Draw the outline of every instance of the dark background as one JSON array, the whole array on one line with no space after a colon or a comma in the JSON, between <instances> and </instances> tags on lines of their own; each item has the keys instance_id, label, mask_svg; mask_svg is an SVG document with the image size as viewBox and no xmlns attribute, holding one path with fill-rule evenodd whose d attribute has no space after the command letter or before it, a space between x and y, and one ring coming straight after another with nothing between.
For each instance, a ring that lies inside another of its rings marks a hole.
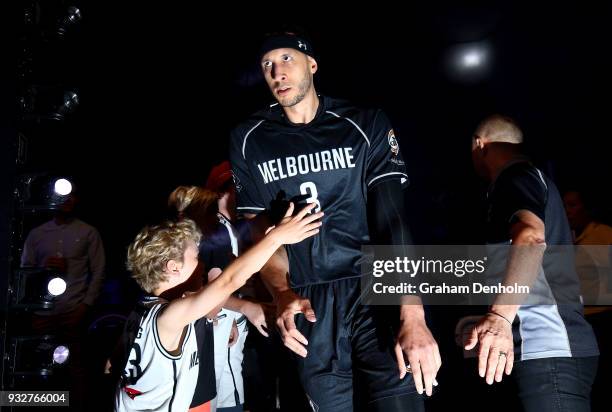
<instances>
[{"instance_id":1,"label":"dark background","mask_svg":"<svg viewBox=\"0 0 612 412\"><path fill-rule=\"evenodd\" d=\"M315 78L318 92L385 109L394 123L412 180L411 199L416 230L425 241L477 241L467 223L483 197L470 166L469 147L472 133L481 117L498 111L515 117L523 127L528 151L561 188L588 186L597 193L597 207L605 220L609 207L605 197L611 172L608 147L610 78L610 7L593 2L548 3L475 2L427 7L411 5L372 9L353 4L330 11L330 5L301 4L292 8L270 3L257 8L223 5L214 13L210 7L170 2L77 2L84 18L60 40L48 34L45 39L29 34L35 57L30 83L58 85L78 91L81 106L63 122L23 123L19 126L29 141L27 170L56 170L73 175L82 190L82 218L100 229L109 254L109 274L123 275L123 251L141 225L162 219L167 195L179 184L203 184L211 166L226 158L228 132L243 118L272 100L254 62L260 36L284 23L297 24L310 34L321 67ZM471 75L447 62L454 49L470 42L486 43L490 47L485 70ZM69 2L49 2L37 27L23 26L24 34L53 26Z\"/></svg>"},{"instance_id":2,"label":"dark background","mask_svg":"<svg viewBox=\"0 0 612 412\"><path fill-rule=\"evenodd\" d=\"M69 1L21 1L11 12L17 37L6 61L15 61L17 69L4 89L2 133L7 144L17 131L27 137L27 161L14 171L13 150L3 151L2 182L9 185L12 174L46 170L71 176L81 190L81 218L99 229L106 247L108 281L106 299L126 290L128 276L124 266L126 247L142 226L165 218L167 196L177 185L204 184L210 168L227 157L229 131L243 118L272 101L256 65L256 53L261 35L286 23L299 25L309 33L320 63L315 82L318 92L386 110L397 132L412 184L408 193L412 230L419 243L479 243L485 187L471 169L470 147L473 130L485 115L500 112L515 117L523 127L527 150L542 170L554 178L561 190L579 188L588 191L596 217L610 223L610 120L612 9L602 2L462 2L386 6L381 3L285 3L261 2L248 6L236 3L199 4L195 2ZM75 90L81 105L62 121L25 119L19 103L32 83L48 90ZM469 73L452 64L452 53L473 42L489 47L484 68ZM56 25L70 5L78 6L84 18L59 38ZM50 218L42 212L27 221L30 227ZM3 192L2 209L10 211L10 191ZM33 10L34 19L24 19L24 10Z\"/></svg>"}]
</instances>

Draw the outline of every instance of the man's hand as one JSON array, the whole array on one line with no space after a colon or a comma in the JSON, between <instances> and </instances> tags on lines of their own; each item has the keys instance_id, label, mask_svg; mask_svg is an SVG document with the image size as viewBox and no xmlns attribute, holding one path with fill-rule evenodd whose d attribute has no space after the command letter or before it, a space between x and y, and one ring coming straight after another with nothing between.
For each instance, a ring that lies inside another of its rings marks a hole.
<instances>
[{"instance_id":1,"label":"man's hand","mask_svg":"<svg viewBox=\"0 0 612 412\"><path fill-rule=\"evenodd\" d=\"M514 359L514 350L512 330L511 324L506 320L495 314L489 313L481 319L477 325L475 325L468 340L465 345L465 350L471 350L479 343L478 354L478 365L479 375L486 378L486 382L491 385L494 381L501 382L504 371L508 376L512 371Z\"/></svg>"},{"instance_id":2,"label":"man's hand","mask_svg":"<svg viewBox=\"0 0 612 412\"><path fill-rule=\"evenodd\" d=\"M308 345L308 341L297 329L294 318L296 314L303 314L309 322L316 322L316 317L309 300L294 293L291 289L277 293L277 319L276 323L286 347L302 357L306 357L307 353L305 346Z\"/></svg>"},{"instance_id":3,"label":"man's hand","mask_svg":"<svg viewBox=\"0 0 612 412\"><path fill-rule=\"evenodd\" d=\"M395 346L395 352L400 373L400 379L404 378L407 372L406 363L406 356L412 372L416 388L418 393L422 394L424 389L428 396L432 395L433 386L437 384L435 379L442 362L438 346L427 326L423 318L411 319L402 319L400 330L397 338L397 342Z\"/></svg>"},{"instance_id":4,"label":"man's hand","mask_svg":"<svg viewBox=\"0 0 612 412\"><path fill-rule=\"evenodd\" d=\"M264 303L260 303L248 301L245 300L241 312L246 316L250 323L254 325L261 334L266 337L269 337L268 331L267 320L267 315L273 308L272 306Z\"/></svg>"}]
</instances>

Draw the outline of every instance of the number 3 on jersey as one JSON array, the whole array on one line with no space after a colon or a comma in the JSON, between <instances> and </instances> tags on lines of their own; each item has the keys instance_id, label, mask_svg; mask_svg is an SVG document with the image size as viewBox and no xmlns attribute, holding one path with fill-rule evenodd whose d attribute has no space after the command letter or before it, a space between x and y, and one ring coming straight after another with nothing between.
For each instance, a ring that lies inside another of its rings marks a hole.
<instances>
[{"instance_id":1,"label":"number 3 on jersey","mask_svg":"<svg viewBox=\"0 0 612 412\"><path fill-rule=\"evenodd\" d=\"M314 211L315 213L320 211L321 207L320 203L318 199L318 192L316 186L313 182L305 182L300 185L300 193L303 195L309 195L310 197L306 199L306 203L316 203L317 205Z\"/></svg>"}]
</instances>

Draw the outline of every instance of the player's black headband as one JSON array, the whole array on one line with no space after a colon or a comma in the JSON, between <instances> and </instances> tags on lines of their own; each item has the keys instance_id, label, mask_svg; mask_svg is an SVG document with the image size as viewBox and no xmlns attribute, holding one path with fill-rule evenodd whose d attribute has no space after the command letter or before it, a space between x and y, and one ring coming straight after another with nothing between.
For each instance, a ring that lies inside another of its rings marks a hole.
<instances>
[{"instance_id":1,"label":"player's black headband","mask_svg":"<svg viewBox=\"0 0 612 412\"><path fill-rule=\"evenodd\" d=\"M312 57L314 57L312 46L307 40L299 36L288 33L284 34L273 35L266 38L261 46L259 54L260 58L270 51L281 48L292 48Z\"/></svg>"}]
</instances>

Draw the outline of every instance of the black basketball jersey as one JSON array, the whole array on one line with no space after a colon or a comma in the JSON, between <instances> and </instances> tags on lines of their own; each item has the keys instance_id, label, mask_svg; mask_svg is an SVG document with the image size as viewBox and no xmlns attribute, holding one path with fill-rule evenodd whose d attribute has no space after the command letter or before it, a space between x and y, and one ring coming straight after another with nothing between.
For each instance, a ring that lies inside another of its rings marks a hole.
<instances>
[{"instance_id":1,"label":"black basketball jersey","mask_svg":"<svg viewBox=\"0 0 612 412\"><path fill-rule=\"evenodd\" d=\"M319 234L295 245L287 246L290 266L291 286L299 286L330 281L360 275L361 247L369 242L366 208L368 190L377 184L395 178L406 186L408 178L397 140L389 120L381 110L359 109L339 100L321 96L316 117L309 124L293 124L285 116L281 106L277 104L256 113L232 132L230 155L236 186L238 212L255 214L271 209L276 200L289 200L298 204L314 202L325 214Z\"/></svg>"}]
</instances>

